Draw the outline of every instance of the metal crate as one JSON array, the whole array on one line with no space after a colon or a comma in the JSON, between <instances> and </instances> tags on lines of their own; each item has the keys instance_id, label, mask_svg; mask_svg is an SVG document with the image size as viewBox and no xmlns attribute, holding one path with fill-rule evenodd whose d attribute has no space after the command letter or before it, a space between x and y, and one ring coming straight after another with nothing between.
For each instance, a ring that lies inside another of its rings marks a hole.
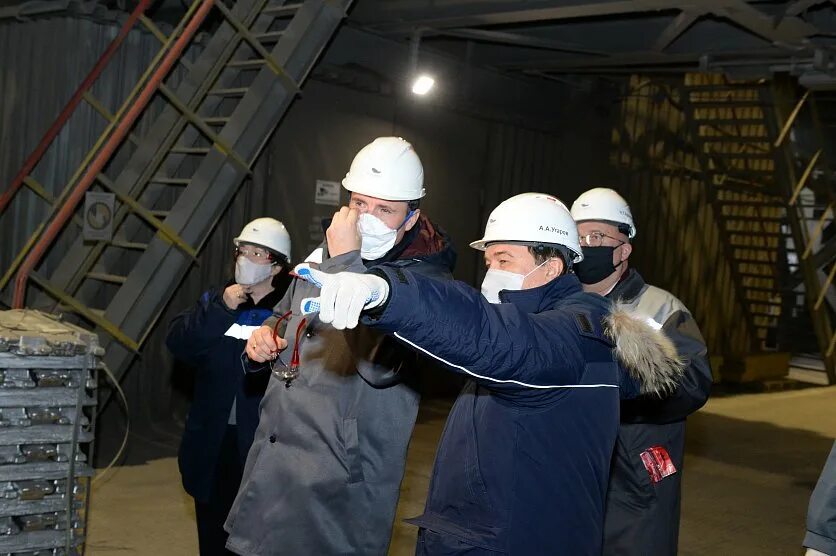
<instances>
[{"instance_id":1,"label":"metal crate","mask_svg":"<svg viewBox=\"0 0 836 556\"><path fill-rule=\"evenodd\" d=\"M28 310L0 311L0 556L76 556L84 552L91 479L97 378L96 371L103 353L95 334L44 313Z\"/></svg>"}]
</instances>

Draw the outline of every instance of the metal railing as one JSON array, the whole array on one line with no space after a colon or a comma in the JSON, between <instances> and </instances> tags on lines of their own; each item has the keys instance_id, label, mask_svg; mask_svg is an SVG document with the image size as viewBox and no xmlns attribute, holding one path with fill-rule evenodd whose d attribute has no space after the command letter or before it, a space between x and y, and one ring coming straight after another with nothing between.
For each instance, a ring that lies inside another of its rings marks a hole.
<instances>
[{"instance_id":1,"label":"metal railing","mask_svg":"<svg viewBox=\"0 0 836 556\"><path fill-rule=\"evenodd\" d=\"M17 274L12 302L15 308L23 308L27 281L30 275L63 227L70 220L83 196L125 139L131 137L130 130L157 91L162 87L162 81L180 57L214 5L214 0L195 0L167 39L143 14L152 0L145 0L135 9L50 129L30 156L2 198L0 215L24 184L51 204L51 212L30 236L0 279L0 290L4 289L13 276ZM137 22L141 22L164 44L115 114L107 116L108 124L82 161L58 196L54 198L30 174L83 99L97 107L97 112L104 113L100 104L92 101L89 90ZM111 333L120 334L96 312L73 307L87 318ZM161 222L154 222L159 231L194 257L196 253Z\"/></svg>"}]
</instances>

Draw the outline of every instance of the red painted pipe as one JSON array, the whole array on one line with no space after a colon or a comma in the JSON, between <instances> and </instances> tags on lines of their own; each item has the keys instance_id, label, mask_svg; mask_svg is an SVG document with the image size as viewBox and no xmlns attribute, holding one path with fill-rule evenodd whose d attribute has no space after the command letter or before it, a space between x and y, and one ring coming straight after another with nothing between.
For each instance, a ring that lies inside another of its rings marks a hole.
<instances>
[{"instance_id":1,"label":"red painted pipe","mask_svg":"<svg viewBox=\"0 0 836 556\"><path fill-rule=\"evenodd\" d=\"M67 221L71 218L76 207L121 142L127 135L136 120L152 98L161 82L166 76L201 25L213 6L215 0L203 0L193 17L152 75L135 102L127 112L103 146L38 241L24 261L16 277L13 308L23 308L27 281L29 274L38 263L45 252Z\"/></svg>"},{"instance_id":2,"label":"red painted pipe","mask_svg":"<svg viewBox=\"0 0 836 556\"><path fill-rule=\"evenodd\" d=\"M0 215L2 214L14 196L23 184L25 179L32 171L82 100L85 93L91 88L139 18L151 4L153 0L141 0L124 24L117 35L104 52L56 119L47 131L35 149L29 156L9 187L0 197Z\"/></svg>"}]
</instances>

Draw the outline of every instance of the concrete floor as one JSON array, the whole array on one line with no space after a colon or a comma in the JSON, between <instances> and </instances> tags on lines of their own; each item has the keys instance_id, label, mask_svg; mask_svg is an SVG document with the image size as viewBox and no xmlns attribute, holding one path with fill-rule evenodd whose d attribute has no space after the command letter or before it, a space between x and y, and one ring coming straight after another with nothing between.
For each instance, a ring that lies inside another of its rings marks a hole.
<instances>
[{"instance_id":1,"label":"concrete floor","mask_svg":"<svg viewBox=\"0 0 836 556\"><path fill-rule=\"evenodd\" d=\"M775 393L716 397L689 422L680 547L681 556L726 554L761 556L799 554L808 498L836 434L836 387ZM181 490L175 458L163 458L142 465L119 467L94 484L87 554L94 556L152 555L169 556L198 554L191 499ZM449 402L431 400L423 405L410 448L390 556L412 555L416 529L400 522L401 518L417 515L422 509L437 441L449 407Z\"/></svg>"}]
</instances>

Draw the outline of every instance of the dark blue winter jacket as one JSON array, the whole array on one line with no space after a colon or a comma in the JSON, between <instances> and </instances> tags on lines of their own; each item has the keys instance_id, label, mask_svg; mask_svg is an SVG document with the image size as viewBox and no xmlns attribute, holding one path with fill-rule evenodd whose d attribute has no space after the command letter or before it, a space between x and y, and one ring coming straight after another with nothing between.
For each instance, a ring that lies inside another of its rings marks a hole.
<instances>
[{"instance_id":1,"label":"dark blue winter jacket","mask_svg":"<svg viewBox=\"0 0 836 556\"><path fill-rule=\"evenodd\" d=\"M433 544L423 546L426 530L419 537L418 554L440 554L589 555L601 554L605 494L611 456L618 429L620 396L636 396L641 385L614 360L613 344L605 332L603 322L611 305L601 296L584 293L575 275L562 276L537 289L500 292L501 305L490 305L479 292L463 283L434 281L401 269L376 269L391 284L388 302L382 309L364 316L364 323L385 330L471 379L453 406L440 442L424 514L411 522L432 532Z\"/></svg>"},{"instance_id":2,"label":"dark blue winter jacket","mask_svg":"<svg viewBox=\"0 0 836 556\"><path fill-rule=\"evenodd\" d=\"M258 327L272 314L272 308L283 295L289 282L284 273L273 282L279 286L256 305L249 299L235 310L229 309L222 300L224 288L214 288L204 293L194 307L176 316L170 323L166 339L167 346L174 356L195 369L195 383L194 398L188 414L178 457L184 489L198 501L207 501L214 483L214 475L222 440L226 431L234 401L238 451L243 467L259 421L258 408L269 380L269 371L245 374L242 368L241 355L245 348L246 340L226 335L233 325Z\"/></svg>"}]
</instances>

